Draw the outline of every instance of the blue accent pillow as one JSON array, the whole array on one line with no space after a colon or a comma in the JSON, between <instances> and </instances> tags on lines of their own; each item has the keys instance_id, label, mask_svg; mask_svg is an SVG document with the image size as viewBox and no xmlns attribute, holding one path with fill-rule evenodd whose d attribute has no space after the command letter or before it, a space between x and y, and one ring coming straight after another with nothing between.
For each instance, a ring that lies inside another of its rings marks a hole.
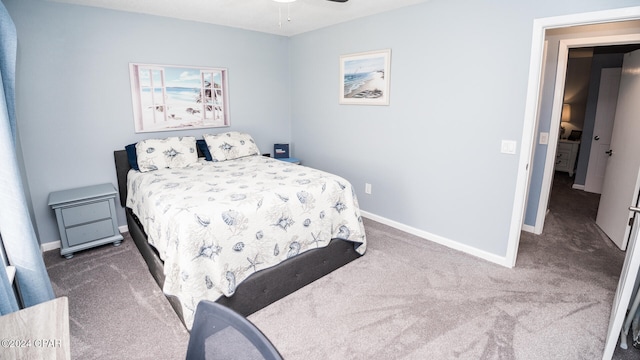
<instances>
[{"instance_id":1,"label":"blue accent pillow","mask_svg":"<svg viewBox=\"0 0 640 360\"><path fill-rule=\"evenodd\" d=\"M134 143L126 146L125 145L125 149L127 153L129 163L131 167L135 170L139 171L138 163L137 162L136 143Z\"/></svg>"},{"instance_id":2,"label":"blue accent pillow","mask_svg":"<svg viewBox=\"0 0 640 360\"><path fill-rule=\"evenodd\" d=\"M204 156L207 161L212 161L213 159L205 140L203 139L199 139L201 140L196 140L196 144L199 149Z\"/></svg>"}]
</instances>

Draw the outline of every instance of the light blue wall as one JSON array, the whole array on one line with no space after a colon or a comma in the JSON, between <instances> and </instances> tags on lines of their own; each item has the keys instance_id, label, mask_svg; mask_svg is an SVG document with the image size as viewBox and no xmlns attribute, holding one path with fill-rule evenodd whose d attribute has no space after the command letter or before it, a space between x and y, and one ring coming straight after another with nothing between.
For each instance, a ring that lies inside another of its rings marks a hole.
<instances>
[{"instance_id":1,"label":"light blue wall","mask_svg":"<svg viewBox=\"0 0 640 360\"><path fill-rule=\"evenodd\" d=\"M362 209L403 224L499 255L505 255L515 185L518 156L500 154L501 139L520 140L527 79L532 22L506 18L505 26L513 31L499 31L485 22L493 16L494 8L471 1L435 1L429 3L355 21L293 38L291 49L293 95L292 99L293 137L296 156L302 158L306 164L344 175L354 184ZM339 55L385 48L392 49L390 107L339 105L337 100ZM364 194L364 182L372 183L372 195ZM512 33L524 33L529 41L519 41Z\"/></svg>"},{"instance_id":2,"label":"light blue wall","mask_svg":"<svg viewBox=\"0 0 640 360\"><path fill-rule=\"evenodd\" d=\"M293 154L306 164L342 175L353 183L364 211L500 256L505 256L514 198L518 156L500 154L500 140L504 139L520 141L522 135L533 22L536 18L635 5L638 1L618 0L547 0L524 2L497 0L437 0L287 38L176 20L36 1L4 0L16 23L20 37L18 111L23 153L42 242L58 239L52 214L46 206L47 193L57 189L115 180L111 150L148 136L133 134L127 64L131 62L223 66L229 67L232 128L254 132L263 152L275 142L291 141ZM379 107L338 105L339 55L386 48L392 49L391 105ZM364 182L373 184L373 194L364 195Z\"/></svg>"},{"instance_id":3,"label":"light blue wall","mask_svg":"<svg viewBox=\"0 0 640 360\"><path fill-rule=\"evenodd\" d=\"M203 134L233 130L248 131L254 134L261 152L271 152L272 143L290 141L290 95L288 50L289 38L188 21L32 0L3 0L16 25L18 34L17 99L18 125L24 163L33 205L34 214L41 244L60 239L53 211L47 205L49 193L56 190L107 182L117 184L112 151L144 138L182 135L199 137ZM230 100L230 128L134 134L128 66L130 62L221 67L228 68ZM123 209L118 206L119 225L126 225Z\"/></svg>"},{"instance_id":4,"label":"light blue wall","mask_svg":"<svg viewBox=\"0 0 640 360\"><path fill-rule=\"evenodd\" d=\"M518 154L522 134L530 55L533 19L631 5L630 1L561 1L551 0L524 2L492 0L438 0L300 35L292 38L292 135L296 157L302 158L306 164L343 175L353 182L364 210L435 235L505 257L514 198L518 156L500 154L501 139L518 140ZM391 105L387 107L337 105L339 55L385 48L392 48L391 89ZM372 183L372 195L364 194L364 182Z\"/></svg>"}]
</instances>

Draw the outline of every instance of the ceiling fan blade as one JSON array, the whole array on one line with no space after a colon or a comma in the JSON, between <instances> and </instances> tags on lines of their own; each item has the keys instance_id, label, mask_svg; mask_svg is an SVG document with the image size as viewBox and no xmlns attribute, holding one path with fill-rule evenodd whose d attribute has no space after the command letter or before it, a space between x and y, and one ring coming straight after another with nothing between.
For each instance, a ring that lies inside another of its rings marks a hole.
<instances>
[{"instance_id":1,"label":"ceiling fan blade","mask_svg":"<svg viewBox=\"0 0 640 360\"><path fill-rule=\"evenodd\" d=\"M347 0L328 0L326 1L338 2L343 3L349 1Z\"/></svg>"}]
</instances>

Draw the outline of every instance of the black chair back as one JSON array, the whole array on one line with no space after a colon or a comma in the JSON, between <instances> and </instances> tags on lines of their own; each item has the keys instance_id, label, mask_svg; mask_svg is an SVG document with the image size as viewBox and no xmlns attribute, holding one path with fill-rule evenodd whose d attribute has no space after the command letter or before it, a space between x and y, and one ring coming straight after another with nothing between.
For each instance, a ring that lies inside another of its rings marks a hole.
<instances>
[{"instance_id":1,"label":"black chair back","mask_svg":"<svg viewBox=\"0 0 640 360\"><path fill-rule=\"evenodd\" d=\"M203 300L197 306L187 351L187 360L235 360L247 360L251 359L262 360L282 360L281 356L273 345L257 327L247 319L230 309L214 302Z\"/></svg>"}]
</instances>

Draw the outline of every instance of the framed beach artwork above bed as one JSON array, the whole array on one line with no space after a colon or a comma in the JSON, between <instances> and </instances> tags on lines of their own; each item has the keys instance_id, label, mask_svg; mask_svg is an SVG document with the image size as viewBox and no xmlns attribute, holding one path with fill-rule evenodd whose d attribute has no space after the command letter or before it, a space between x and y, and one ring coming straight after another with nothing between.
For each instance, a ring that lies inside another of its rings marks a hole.
<instances>
[{"instance_id":1,"label":"framed beach artwork above bed","mask_svg":"<svg viewBox=\"0 0 640 360\"><path fill-rule=\"evenodd\" d=\"M366 52L344 55L340 56L340 87L339 104L345 104L374 105L389 105L390 73L390 65L391 49Z\"/></svg>"},{"instance_id":2,"label":"framed beach artwork above bed","mask_svg":"<svg viewBox=\"0 0 640 360\"><path fill-rule=\"evenodd\" d=\"M136 133L222 127L229 126L229 96L227 88L227 69L219 68L199 67L130 63L129 66L135 129Z\"/></svg>"}]
</instances>

